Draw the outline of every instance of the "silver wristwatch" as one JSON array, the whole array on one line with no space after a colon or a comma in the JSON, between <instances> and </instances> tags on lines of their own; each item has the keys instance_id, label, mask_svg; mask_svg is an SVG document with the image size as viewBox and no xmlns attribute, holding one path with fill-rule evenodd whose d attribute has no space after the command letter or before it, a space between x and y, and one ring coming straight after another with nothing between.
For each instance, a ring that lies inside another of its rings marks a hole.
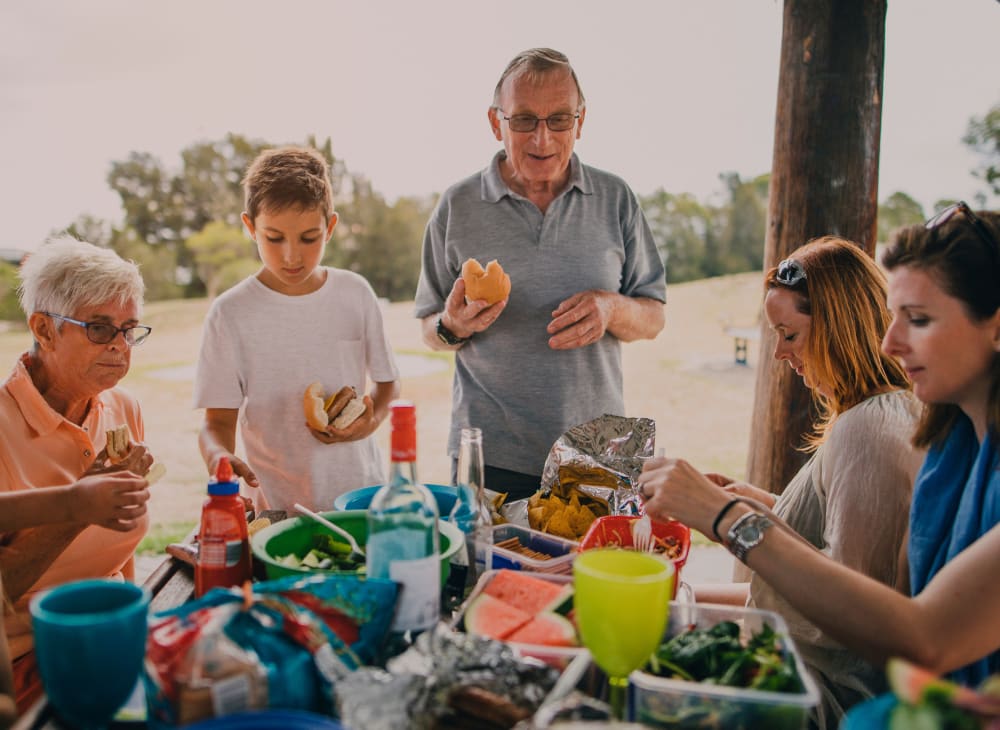
<instances>
[{"instance_id":1,"label":"silver wristwatch","mask_svg":"<svg viewBox=\"0 0 1000 730\"><path fill-rule=\"evenodd\" d=\"M765 531L774 524L766 515L756 512L749 512L739 517L727 531L725 543L730 552L739 560L743 562L749 550L760 544L763 540Z\"/></svg>"}]
</instances>

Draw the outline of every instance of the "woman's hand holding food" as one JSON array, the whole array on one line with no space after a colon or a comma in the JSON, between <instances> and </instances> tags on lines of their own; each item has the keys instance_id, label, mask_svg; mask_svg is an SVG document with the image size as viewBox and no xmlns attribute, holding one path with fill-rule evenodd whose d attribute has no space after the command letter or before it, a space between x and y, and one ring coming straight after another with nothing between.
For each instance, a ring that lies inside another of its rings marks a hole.
<instances>
[{"instance_id":1,"label":"woman's hand holding food","mask_svg":"<svg viewBox=\"0 0 1000 730\"><path fill-rule=\"evenodd\" d=\"M138 519L147 512L146 503L150 497L146 479L130 471L118 470L100 474L89 473L69 487L71 521L84 522L123 532L136 528Z\"/></svg>"},{"instance_id":2,"label":"woman's hand holding food","mask_svg":"<svg viewBox=\"0 0 1000 730\"><path fill-rule=\"evenodd\" d=\"M639 477L640 490L645 499L646 511L655 519L663 520L676 519L712 538L712 522L732 496L683 459L663 458L653 458L646 461Z\"/></svg>"}]
</instances>

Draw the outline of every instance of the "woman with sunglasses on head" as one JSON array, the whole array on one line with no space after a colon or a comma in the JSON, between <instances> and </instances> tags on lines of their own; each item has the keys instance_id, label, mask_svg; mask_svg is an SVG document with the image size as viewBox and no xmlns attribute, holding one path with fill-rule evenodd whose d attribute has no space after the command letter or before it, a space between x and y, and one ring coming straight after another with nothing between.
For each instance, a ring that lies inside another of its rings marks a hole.
<instances>
[{"instance_id":1,"label":"woman with sunglasses on head","mask_svg":"<svg viewBox=\"0 0 1000 730\"><path fill-rule=\"evenodd\" d=\"M151 330L140 323L144 286L137 266L106 249L68 238L46 243L21 265L20 300L35 346L19 358L0 392L0 505L9 509L0 523L0 571L5 591L5 632L12 661L17 706L22 713L40 693L41 687L34 661L28 602L37 592L71 580L104 577L132 579L134 549L147 531L147 475L153 457L142 443L144 426L138 402L116 386L129 370L132 348L144 340ZM42 492L57 492L79 507L72 515L65 504L50 521L38 512ZM109 431L120 431L127 426L132 441L122 454L105 447ZM94 509L92 498L104 501L104 508Z\"/></svg>"},{"instance_id":2,"label":"woman with sunglasses on head","mask_svg":"<svg viewBox=\"0 0 1000 730\"><path fill-rule=\"evenodd\" d=\"M771 506L800 536L835 560L893 587L900 583L899 558L904 539L913 482L923 457L908 444L919 414L919 405L908 389L910 384L900 364L879 350L891 318L886 307L886 279L870 256L850 241L830 236L809 242L765 275L764 312L775 338L774 359L786 362L810 390L819 415L804 447L812 455L778 497L768 491L715 474L706 475L731 497L749 496ZM698 601L744 604L781 613L824 694L819 714L821 725L835 724L845 708L882 690L880 671L834 641L792 609L759 575L751 575L749 583L696 586Z\"/></svg>"},{"instance_id":3,"label":"woman with sunglasses on head","mask_svg":"<svg viewBox=\"0 0 1000 730\"><path fill-rule=\"evenodd\" d=\"M878 665L896 655L972 686L1000 668L1000 582L996 579L1000 556L1000 215L974 212L960 202L925 225L903 229L883 258L889 272L888 303L895 317L883 341L883 351L901 361L924 408L913 440L916 447L930 449L914 487L908 546L910 598L820 553L762 505L745 499L730 505L730 497L683 460L659 459L647 464L640 480L652 515L671 515L710 536L716 531L724 543L796 610L826 632Z\"/></svg>"}]
</instances>

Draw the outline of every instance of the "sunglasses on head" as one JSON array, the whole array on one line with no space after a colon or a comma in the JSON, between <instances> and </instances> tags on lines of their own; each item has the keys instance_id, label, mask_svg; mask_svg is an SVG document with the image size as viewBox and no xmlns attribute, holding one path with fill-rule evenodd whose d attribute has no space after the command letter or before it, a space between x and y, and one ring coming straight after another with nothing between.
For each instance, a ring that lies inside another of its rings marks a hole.
<instances>
[{"instance_id":1,"label":"sunglasses on head","mask_svg":"<svg viewBox=\"0 0 1000 730\"><path fill-rule=\"evenodd\" d=\"M806 280L806 273L801 263L794 259L789 258L782 261L778 264L775 280L779 283L788 287L792 287L802 281Z\"/></svg>"},{"instance_id":2,"label":"sunglasses on head","mask_svg":"<svg viewBox=\"0 0 1000 730\"><path fill-rule=\"evenodd\" d=\"M981 239L990 246L1000 248L1000 245L985 224L971 209L965 201L959 201L942 210L925 223L925 229L931 231L943 225L953 218L956 214L961 213L964 218L973 228Z\"/></svg>"}]
</instances>

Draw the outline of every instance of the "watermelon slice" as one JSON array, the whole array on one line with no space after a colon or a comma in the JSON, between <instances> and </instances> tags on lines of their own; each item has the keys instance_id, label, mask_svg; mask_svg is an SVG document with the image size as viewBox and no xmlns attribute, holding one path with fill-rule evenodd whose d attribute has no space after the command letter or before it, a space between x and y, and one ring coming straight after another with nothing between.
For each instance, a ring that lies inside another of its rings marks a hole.
<instances>
[{"instance_id":1,"label":"watermelon slice","mask_svg":"<svg viewBox=\"0 0 1000 730\"><path fill-rule=\"evenodd\" d=\"M942 678L923 668L898 658L890 658L886 670L890 685L897 697L913 705L934 697L944 700L955 706L986 716L1000 716L1000 698L975 691Z\"/></svg>"},{"instance_id":2,"label":"watermelon slice","mask_svg":"<svg viewBox=\"0 0 1000 730\"><path fill-rule=\"evenodd\" d=\"M532 615L516 607L487 594L483 593L471 601L466 609L464 616L466 632L490 638L503 640L532 619Z\"/></svg>"},{"instance_id":3,"label":"watermelon slice","mask_svg":"<svg viewBox=\"0 0 1000 730\"><path fill-rule=\"evenodd\" d=\"M503 569L498 572L483 589L483 593L516 607L531 615L562 607L572 592L572 585L562 584L534 577L521 571Z\"/></svg>"},{"instance_id":4,"label":"watermelon slice","mask_svg":"<svg viewBox=\"0 0 1000 730\"><path fill-rule=\"evenodd\" d=\"M507 641L527 644L551 646L574 647L579 645L576 636L576 631L572 623L564 617L558 614L549 612L542 612L520 627L506 637Z\"/></svg>"}]
</instances>

